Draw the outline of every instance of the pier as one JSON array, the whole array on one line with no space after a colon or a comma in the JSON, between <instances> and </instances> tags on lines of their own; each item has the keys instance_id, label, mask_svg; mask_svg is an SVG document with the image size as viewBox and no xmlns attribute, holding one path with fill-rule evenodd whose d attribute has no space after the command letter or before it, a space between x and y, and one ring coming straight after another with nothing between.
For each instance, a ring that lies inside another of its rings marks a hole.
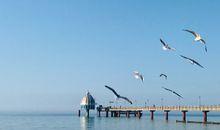
<instances>
[{"instance_id":1,"label":"pier","mask_svg":"<svg viewBox=\"0 0 220 130\"><path fill-rule=\"evenodd\" d=\"M157 106L136 107L110 107L112 106L107 107L103 107L101 106L97 107L98 116L100 117L101 116L101 112L105 112L106 117L108 117L108 113L111 113L111 117L120 117L121 115L125 115L128 119L132 115L135 117L141 118L142 114L143 111L147 111L151 113L150 114L151 120L154 120L154 113L157 111L164 112L165 114L165 120L168 121L169 117L169 112L174 111L183 113L182 114L182 120L180 121L177 120L176 122L191 123L200 123L202 122L192 121L186 121L187 114L186 113L190 111L195 112L202 112L203 114L203 119L202 123L207 124L220 124L219 122L208 122L208 112L213 111L220 111L220 105L213 105L211 106L161 106L155 107Z\"/></svg>"}]
</instances>

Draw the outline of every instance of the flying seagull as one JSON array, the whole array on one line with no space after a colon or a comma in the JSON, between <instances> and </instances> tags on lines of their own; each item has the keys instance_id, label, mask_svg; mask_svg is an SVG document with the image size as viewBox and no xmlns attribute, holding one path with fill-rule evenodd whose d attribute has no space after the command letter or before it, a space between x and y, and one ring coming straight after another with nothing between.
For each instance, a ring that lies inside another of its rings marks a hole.
<instances>
[{"instance_id":1,"label":"flying seagull","mask_svg":"<svg viewBox=\"0 0 220 130\"><path fill-rule=\"evenodd\" d=\"M181 95L174 91L170 89L163 87L162 88L173 93L179 97L179 98L183 98Z\"/></svg>"},{"instance_id":2,"label":"flying seagull","mask_svg":"<svg viewBox=\"0 0 220 130\"><path fill-rule=\"evenodd\" d=\"M195 64L201 67L201 68L205 68L203 66L196 61L192 59L182 55L180 55L181 57L186 59L190 61L190 63L194 65Z\"/></svg>"},{"instance_id":3,"label":"flying seagull","mask_svg":"<svg viewBox=\"0 0 220 130\"><path fill-rule=\"evenodd\" d=\"M144 78L142 74L137 71L134 71L134 76L136 79L140 79L143 83L144 79Z\"/></svg>"},{"instance_id":4,"label":"flying seagull","mask_svg":"<svg viewBox=\"0 0 220 130\"><path fill-rule=\"evenodd\" d=\"M185 29L182 30L190 33L194 35L195 39L194 40L199 42L205 45L205 50L207 53L207 48L205 40L201 38L203 37L199 36L201 35L193 31Z\"/></svg>"},{"instance_id":5,"label":"flying seagull","mask_svg":"<svg viewBox=\"0 0 220 130\"><path fill-rule=\"evenodd\" d=\"M131 104L132 104L132 100L131 102L127 97L121 96L112 88L106 85L105 86L105 87L112 91L117 97L118 98L124 99L125 100Z\"/></svg>"},{"instance_id":6,"label":"flying seagull","mask_svg":"<svg viewBox=\"0 0 220 130\"><path fill-rule=\"evenodd\" d=\"M160 73L160 77L164 76L165 78L166 79L167 79L167 75L166 75L162 73L161 75Z\"/></svg>"},{"instance_id":7,"label":"flying seagull","mask_svg":"<svg viewBox=\"0 0 220 130\"><path fill-rule=\"evenodd\" d=\"M160 38L160 42L161 42L163 46L162 47L163 50L171 50L175 51L177 49L173 48L172 48L167 44Z\"/></svg>"}]
</instances>

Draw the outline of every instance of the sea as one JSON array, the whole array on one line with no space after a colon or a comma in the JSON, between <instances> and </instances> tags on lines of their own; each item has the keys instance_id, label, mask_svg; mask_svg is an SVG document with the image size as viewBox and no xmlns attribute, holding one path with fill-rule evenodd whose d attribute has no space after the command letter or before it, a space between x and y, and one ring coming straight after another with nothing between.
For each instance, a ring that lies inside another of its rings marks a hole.
<instances>
[{"instance_id":1,"label":"sea","mask_svg":"<svg viewBox=\"0 0 220 130\"><path fill-rule=\"evenodd\" d=\"M150 118L149 113L143 113L143 115L140 119L131 115L130 118L124 116L118 117L105 117L104 113L99 118L96 113L92 113L89 117L84 116L83 112L79 118L77 113L68 113L64 114L60 113L56 114L33 114L35 113L29 114L0 114L0 130L220 130L220 125L214 124L205 124L183 123L178 123L175 121L183 119L181 113L175 113L169 112L169 120L165 122L165 117L164 113L155 113L153 122ZM187 120L194 121L202 121L203 117L202 113L187 113ZM220 122L220 114L208 113L208 121Z\"/></svg>"}]
</instances>

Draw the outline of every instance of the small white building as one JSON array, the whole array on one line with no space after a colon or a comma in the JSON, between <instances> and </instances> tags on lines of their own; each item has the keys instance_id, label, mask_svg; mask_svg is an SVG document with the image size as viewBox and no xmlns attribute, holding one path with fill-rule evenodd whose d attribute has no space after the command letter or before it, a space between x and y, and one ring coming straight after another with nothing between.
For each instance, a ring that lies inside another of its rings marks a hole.
<instances>
[{"instance_id":1,"label":"small white building","mask_svg":"<svg viewBox=\"0 0 220 130\"><path fill-rule=\"evenodd\" d=\"M94 110L95 108L95 103L96 105L95 100L89 92L87 92L86 96L83 97L80 104L81 108L84 108L86 110L87 114L88 117L89 115L89 110Z\"/></svg>"}]
</instances>

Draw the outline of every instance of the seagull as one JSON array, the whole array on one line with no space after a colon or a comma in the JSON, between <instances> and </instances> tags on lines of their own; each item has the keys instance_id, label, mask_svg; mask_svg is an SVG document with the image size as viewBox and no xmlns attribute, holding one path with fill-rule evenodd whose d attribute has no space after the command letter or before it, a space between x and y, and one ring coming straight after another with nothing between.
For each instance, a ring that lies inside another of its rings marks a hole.
<instances>
[{"instance_id":1,"label":"seagull","mask_svg":"<svg viewBox=\"0 0 220 130\"><path fill-rule=\"evenodd\" d=\"M205 68L203 66L196 61L192 59L182 55L180 55L181 57L186 59L190 61L190 63L194 65L195 64L201 67L201 68Z\"/></svg>"},{"instance_id":2,"label":"seagull","mask_svg":"<svg viewBox=\"0 0 220 130\"><path fill-rule=\"evenodd\" d=\"M203 37L199 36L201 35L193 31L185 29L182 30L190 33L194 35L195 39L194 40L199 42L205 45L205 50L207 53L207 48L205 40L201 38Z\"/></svg>"},{"instance_id":3,"label":"seagull","mask_svg":"<svg viewBox=\"0 0 220 130\"><path fill-rule=\"evenodd\" d=\"M163 46L162 47L163 50L171 50L175 51L177 49L173 48L172 48L167 44L160 38L160 42L161 42Z\"/></svg>"},{"instance_id":4,"label":"seagull","mask_svg":"<svg viewBox=\"0 0 220 130\"><path fill-rule=\"evenodd\" d=\"M170 89L163 87L162 88L173 93L179 97L179 98L183 98L181 95L174 91Z\"/></svg>"},{"instance_id":5,"label":"seagull","mask_svg":"<svg viewBox=\"0 0 220 130\"><path fill-rule=\"evenodd\" d=\"M106 85L105 86L105 87L112 91L117 97L118 98L124 99L125 100L131 104L132 104L132 100L131 102L127 97L121 96L112 88Z\"/></svg>"},{"instance_id":6,"label":"seagull","mask_svg":"<svg viewBox=\"0 0 220 130\"><path fill-rule=\"evenodd\" d=\"M140 79L143 83L144 79L144 78L142 74L137 71L134 71L134 76L136 79Z\"/></svg>"},{"instance_id":7,"label":"seagull","mask_svg":"<svg viewBox=\"0 0 220 130\"><path fill-rule=\"evenodd\" d=\"M167 79L167 75L166 75L162 73L161 75L160 73L160 77L164 76L165 78L166 79Z\"/></svg>"}]
</instances>

